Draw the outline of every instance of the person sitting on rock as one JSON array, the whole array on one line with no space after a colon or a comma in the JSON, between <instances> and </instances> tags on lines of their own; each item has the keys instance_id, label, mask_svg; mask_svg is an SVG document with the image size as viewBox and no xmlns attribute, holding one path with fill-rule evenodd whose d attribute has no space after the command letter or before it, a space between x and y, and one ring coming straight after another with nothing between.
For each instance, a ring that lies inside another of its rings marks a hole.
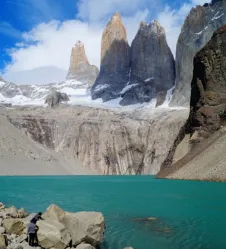
<instances>
[{"instance_id":1,"label":"person sitting on rock","mask_svg":"<svg viewBox=\"0 0 226 249\"><path fill-rule=\"evenodd\" d=\"M32 218L30 222L37 224L35 223L41 219L42 220L43 220L42 216L42 212L40 212Z\"/></svg>"},{"instance_id":2,"label":"person sitting on rock","mask_svg":"<svg viewBox=\"0 0 226 249\"><path fill-rule=\"evenodd\" d=\"M37 232L38 228L36 224L36 221L31 222L28 226L28 230L27 231L28 235L28 239L29 245L33 247L34 245L34 240L35 240L37 236Z\"/></svg>"}]
</instances>

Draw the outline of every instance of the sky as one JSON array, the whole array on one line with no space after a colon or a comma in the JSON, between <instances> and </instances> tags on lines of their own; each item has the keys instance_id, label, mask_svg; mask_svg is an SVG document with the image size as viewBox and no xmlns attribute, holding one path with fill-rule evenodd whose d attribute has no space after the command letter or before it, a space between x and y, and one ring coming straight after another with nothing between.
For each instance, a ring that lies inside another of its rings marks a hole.
<instances>
[{"instance_id":1,"label":"sky","mask_svg":"<svg viewBox=\"0 0 226 249\"><path fill-rule=\"evenodd\" d=\"M158 20L165 29L168 43L174 55L176 48L176 43L184 20L191 8L197 5L203 5L207 0L116 0L0 0L0 75L6 80L12 81L19 84L42 84L59 81L63 80L67 72L69 66L71 49L77 40L81 40L85 46L87 56L90 63L99 67L100 63L101 37L104 28L111 16L117 11L121 13L122 19L127 31L128 40L130 44L135 36L141 21L151 22L153 20Z\"/></svg>"}]
</instances>

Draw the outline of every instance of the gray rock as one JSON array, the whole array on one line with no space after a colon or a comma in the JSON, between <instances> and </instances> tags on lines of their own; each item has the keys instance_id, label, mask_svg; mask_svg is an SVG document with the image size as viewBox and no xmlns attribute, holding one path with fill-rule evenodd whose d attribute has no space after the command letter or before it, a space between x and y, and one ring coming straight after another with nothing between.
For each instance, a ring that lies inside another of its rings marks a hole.
<instances>
[{"instance_id":1,"label":"gray rock","mask_svg":"<svg viewBox=\"0 0 226 249\"><path fill-rule=\"evenodd\" d=\"M69 232L64 225L56 220L52 220L52 219L47 218L44 220L42 220L37 223L39 227L38 234L37 232L39 244L41 247L46 249L54 247L56 249L62 249L66 248L71 240L71 237Z\"/></svg>"},{"instance_id":2,"label":"gray rock","mask_svg":"<svg viewBox=\"0 0 226 249\"><path fill-rule=\"evenodd\" d=\"M160 93L164 93L165 96L168 89L173 87L175 80L175 64L173 55L167 43L165 31L158 21L153 21L149 24L141 22L140 26L135 38L132 43L131 48L131 72L130 81L129 85L133 86L128 90L124 92L121 96L123 98L120 103L122 105L128 105L132 104L148 102L157 97ZM165 97L163 95L163 100L158 103L160 106L164 101Z\"/></svg>"},{"instance_id":3,"label":"gray rock","mask_svg":"<svg viewBox=\"0 0 226 249\"><path fill-rule=\"evenodd\" d=\"M0 248L6 248L6 240L4 235L0 234Z\"/></svg>"},{"instance_id":4,"label":"gray rock","mask_svg":"<svg viewBox=\"0 0 226 249\"><path fill-rule=\"evenodd\" d=\"M76 249L95 249L92 245L88 244L84 244L86 243L82 244L81 244L76 247Z\"/></svg>"},{"instance_id":5,"label":"gray rock","mask_svg":"<svg viewBox=\"0 0 226 249\"><path fill-rule=\"evenodd\" d=\"M83 242L85 242L95 246L99 245L103 240L105 228L104 218L101 213L93 212L83 212L73 213L65 212L56 205L51 205L47 210L44 215L45 219L54 221L59 222L64 225L71 235L72 241L72 245L75 246Z\"/></svg>"},{"instance_id":6,"label":"gray rock","mask_svg":"<svg viewBox=\"0 0 226 249\"><path fill-rule=\"evenodd\" d=\"M80 81L87 84L90 86L94 83L99 73L99 71L97 67L93 65L90 65L86 56L84 45L81 41L78 41L72 49L71 53L70 66L67 77L68 80L72 79Z\"/></svg>"},{"instance_id":7,"label":"gray rock","mask_svg":"<svg viewBox=\"0 0 226 249\"><path fill-rule=\"evenodd\" d=\"M4 234L5 232L5 228L4 227L0 227L0 234Z\"/></svg>"},{"instance_id":8,"label":"gray rock","mask_svg":"<svg viewBox=\"0 0 226 249\"><path fill-rule=\"evenodd\" d=\"M27 234L23 234L21 235L17 238L16 238L15 242L16 240L16 243L20 243L24 241L28 238Z\"/></svg>"},{"instance_id":9,"label":"gray rock","mask_svg":"<svg viewBox=\"0 0 226 249\"><path fill-rule=\"evenodd\" d=\"M226 0L222 0L220 1L213 1L212 4L207 4L203 6L198 6L192 9L187 17L185 21L177 44L176 57L176 85L174 94L172 100L170 104L172 106L180 106L189 107L190 103L191 89L191 83L193 75L193 60L197 52L199 52L210 40L214 32L221 27L226 24Z\"/></svg>"},{"instance_id":10,"label":"gray rock","mask_svg":"<svg viewBox=\"0 0 226 249\"><path fill-rule=\"evenodd\" d=\"M104 102L118 97L119 97L122 90L125 87L129 80L130 62L130 48L128 44L127 38L126 31L122 23L121 17L119 13L115 13L107 25L104 31L102 36L101 53L101 61L100 72L91 90L92 99L102 98Z\"/></svg>"},{"instance_id":11,"label":"gray rock","mask_svg":"<svg viewBox=\"0 0 226 249\"><path fill-rule=\"evenodd\" d=\"M15 234L20 235L24 229L25 227L24 223L19 219L12 218L8 218L3 221L3 226L8 234Z\"/></svg>"},{"instance_id":12,"label":"gray rock","mask_svg":"<svg viewBox=\"0 0 226 249\"><path fill-rule=\"evenodd\" d=\"M56 91L52 91L52 93L47 96L45 102L46 103L52 108L58 106L60 103L69 101L69 98L67 94L65 93L61 93Z\"/></svg>"}]
</instances>

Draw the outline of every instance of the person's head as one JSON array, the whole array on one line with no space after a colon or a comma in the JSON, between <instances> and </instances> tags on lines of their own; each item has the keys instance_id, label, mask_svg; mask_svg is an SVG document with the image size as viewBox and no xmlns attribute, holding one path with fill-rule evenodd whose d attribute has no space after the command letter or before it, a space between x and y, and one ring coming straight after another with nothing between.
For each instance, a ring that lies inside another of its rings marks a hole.
<instances>
[{"instance_id":1,"label":"person's head","mask_svg":"<svg viewBox=\"0 0 226 249\"><path fill-rule=\"evenodd\" d=\"M37 213L41 216L42 214L42 212Z\"/></svg>"}]
</instances>

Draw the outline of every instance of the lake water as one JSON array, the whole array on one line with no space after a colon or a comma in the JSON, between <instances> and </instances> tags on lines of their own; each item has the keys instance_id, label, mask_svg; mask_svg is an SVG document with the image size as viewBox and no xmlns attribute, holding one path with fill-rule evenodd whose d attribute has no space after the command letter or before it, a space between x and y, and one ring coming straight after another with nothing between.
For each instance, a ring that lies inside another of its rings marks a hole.
<instances>
[{"instance_id":1,"label":"lake water","mask_svg":"<svg viewBox=\"0 0 226 249\"><path fill-rule=\"evenodd\" d=\"M74 212L81 211L99 211L103 213L106 221L107 228L105 236L105 241L102 246L103 249L122 249L127 246L131 246L135 249L226 249L226 183L216 183L192 181L157 180L149 176L71 176L68 177L0 177L0 200L6 204L24 208L31 212L44 211L49 205L53 203L58 205L65 210ZM144 222L135 219L155 216L158 220L151 222Z\"/></svg>"}]
</instances>

